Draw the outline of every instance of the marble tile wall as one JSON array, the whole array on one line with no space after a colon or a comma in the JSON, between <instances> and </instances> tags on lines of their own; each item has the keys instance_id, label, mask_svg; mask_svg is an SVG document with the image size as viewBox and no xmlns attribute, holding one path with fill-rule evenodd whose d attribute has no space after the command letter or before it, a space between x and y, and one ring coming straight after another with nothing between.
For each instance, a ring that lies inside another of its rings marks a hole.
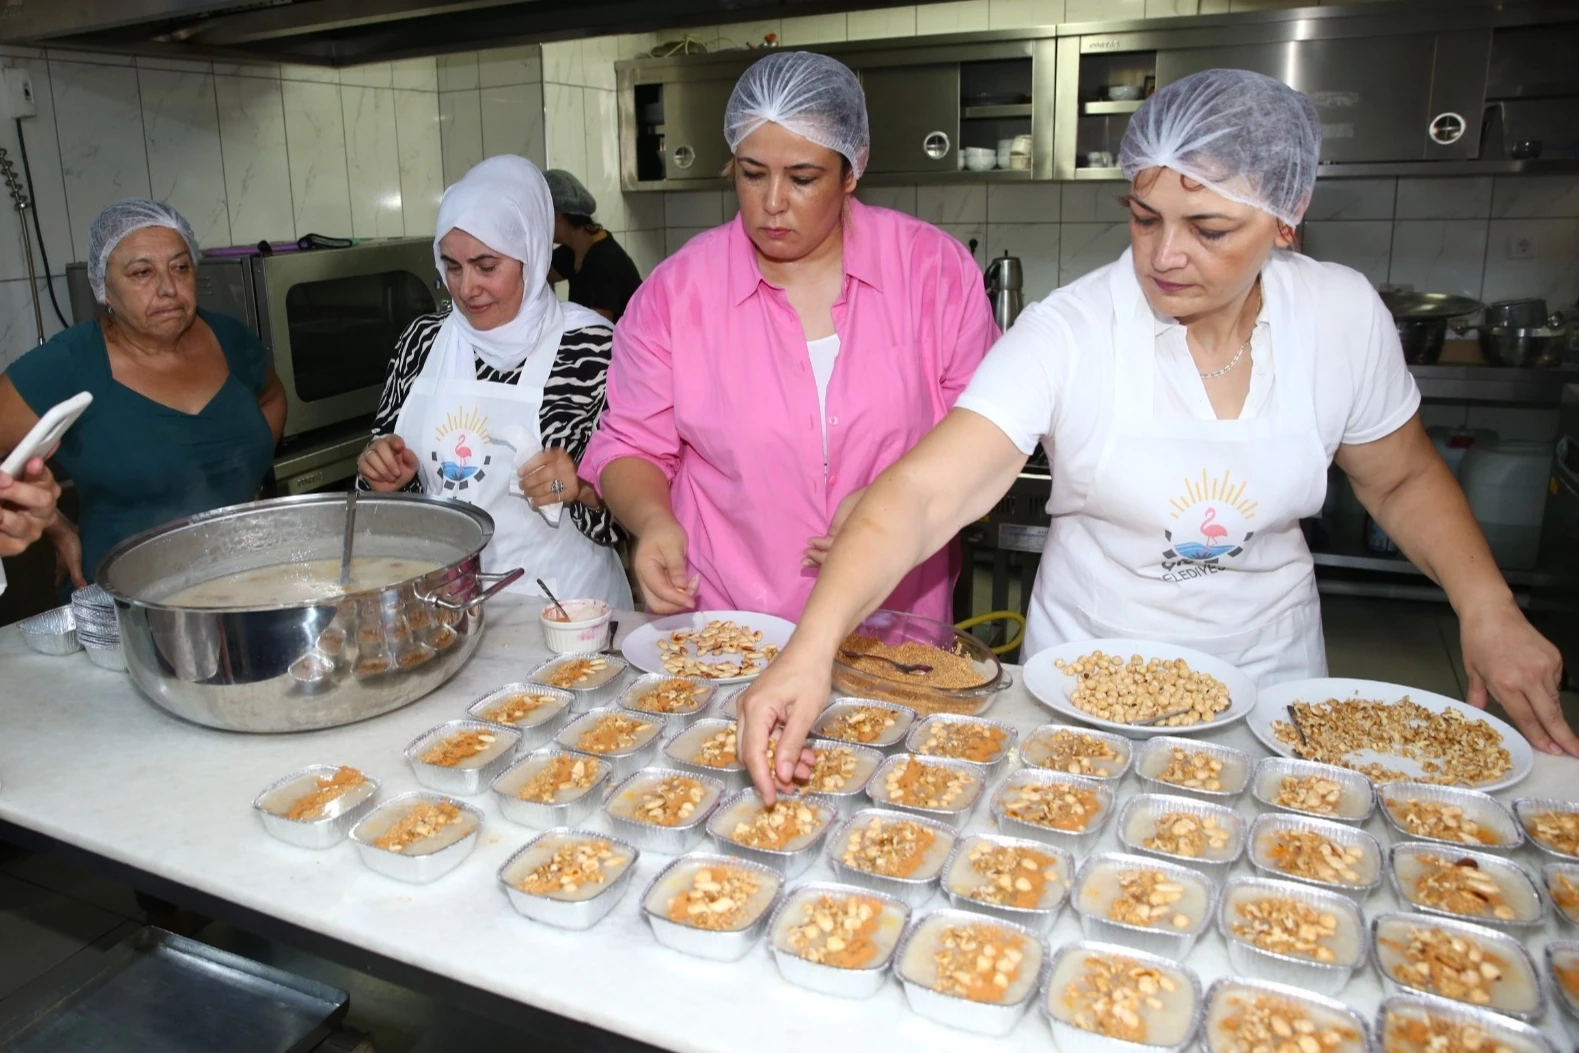
<instances>
[{"instance_id":1,"label":"marble tile wall","mask_svg":"<svg viewBox=\"0 0 1579 1053\"><path fill-rule=\"evenodd\" d=\"M377 63L346 69L165 60L27 48L0 48L0 64L26 67L33 80L40 115L22 125L49 266L62 310L70 317L63 275L66 263L86 259L88 224L103 206L129 195L166 199L189 219L204 247L294 238L310 232L364 238L431 235L449 156L442 147L441 68L434 58ZM16 212L0 208L0 369L38 342ZM21 170L16 125L0 121L0 145ZM46 294L43 305L46 337L61 328ZM35 236L33 250L39 288L45 291L43 262Z\"/></svg>"}]
</instances>

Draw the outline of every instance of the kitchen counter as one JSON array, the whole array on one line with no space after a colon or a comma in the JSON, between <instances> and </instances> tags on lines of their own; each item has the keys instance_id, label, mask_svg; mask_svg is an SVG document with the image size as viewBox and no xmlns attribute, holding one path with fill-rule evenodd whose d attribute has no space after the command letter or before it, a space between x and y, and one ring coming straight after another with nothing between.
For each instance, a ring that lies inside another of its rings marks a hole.
<instances>
[{"instance_id":1,"label":"kitchen counter","mask_svg":"<svg viewBox=\"0 0 1579 1053\"><path fill-rule=\"evenodd\" d=\"M523 676L545 653L533 606L507 597L489 604L490 626L475 656L447 686L413 705L362 724L320 732L257 736L220 732L181 722L142 698L124 675L95 669L81 653L57 659L27 652L14 628L0 630L0 730L0 836L8 827L158 878L236 908L236 917L277 919L285 930L325 936L352 965L410 980L413 970L457 983L473 1005L523 1003L664 1047L695 1051L788 1050L958 1049L1048 1050L1048 1028L1034 1008L1008 1038L989 1040L952 1031L911 1014L897 981L869 1001L849 1002L816 994L782 981L764 945L730 965L695 959L658 946L639 913L640 892L668 858L645 853L634 881L610 917L586 933L569 933L533 923L515 913L496 883L496 870L534 831L504 820L490 796L467 799L487 814L478 849L456 871L427 886L402 885L366 869L348 842L321 853L291 847L266 835L249 805L263 786L309 763L350 764L381 780L384 798L418 787L400 753L422 731L458 715L485 690ZM1579 761L1538 755L1532 775L1504 800L1520 795L1570 796ZM1024 690L1015 682L988 714L1026 732L1050 717ZM1221 936L1209 934L1187 960L1206 982L1230 974ZM1342 996L1371 1020L1382 992L1370 970L1357 974ZM1204 738L1265 755L1243 723ZM1050 934L1054 945L1081 937L1075 915L1066 909ZM1542 1026L1565 1049L1572 1048L1555 1006ZM1367 916L1393 907L1392 893L1384 887L1366 905ZM1560 922L1524 942L1537 957ZM796 882L829 877L821 862ZM969 829L990 827L984 804ZM643 619L627 612L619 616L626 631ZM1111 824L1098 848L1117 847ZM1256 807L1247 794L1239 809L1249 817ZM1131 776L1120 796L1137 792ZM1386 839L1374 817L1368 829Z\"/></svg>"}]
</instances>

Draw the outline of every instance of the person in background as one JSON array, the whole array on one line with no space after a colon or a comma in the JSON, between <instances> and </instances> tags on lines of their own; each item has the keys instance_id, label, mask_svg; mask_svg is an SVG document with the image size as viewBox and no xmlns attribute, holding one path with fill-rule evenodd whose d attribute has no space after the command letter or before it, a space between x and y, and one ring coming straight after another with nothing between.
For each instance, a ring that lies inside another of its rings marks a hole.
<instances>
[{"instance_id":1,"label":"person in background","mask_svg":"<svg viewBox=\"0 0 1579 1053\"><path fill-rule=\"evenodd\" d=\"M689 608L757 611L795 619L810 592L820 560L862 491L948 412L997 334L979 268L967 248L941 230L904 214L861 204L853 196L870 151L863 89L852 71L831 57L784 51L761 59L742 74L727 105L724 132L734 156L729 172L741 207L735 220L697 236L653 271L615 331L607 410L583 464L619 520L638 538L631 563L649 610L662 615ZM895 585L888 605L946 620L954 571L948 552L939 552Z\"/></svg>"},{"instance_id":2,"label":"person in background","mask_svg":"<svg viewBox=\"0 0 1579 1053\"><path fill-rule=\"evenodd\" d=\"M505 155L485 159L443 194L434 243L435 264L453 299L441 311L415 319L399 339L374 424L374 439L359 459L360 486L379 492L405 490L459 499L491 514L496 530L483 555L484 570L495 573L523 566L527 572L511 591L537 595L540 578L559 599L594 598L628 609L632 595L614 547L621 535L592 486L579 476L577 464L602 410L611 334L605 319L575 304L560 304L547 283L553 221L550 193L542 173L527 158Z\"/></svg>"},{"instance_id":3,"label":"person in background","mask_svg":"<svg viewBox=\"0 0 1579 1053\"><path fill-rule=\"evenodd\" d=\"M619 321L642 279L635 264L613 236L592 218L597 206L595 198L572 173L560 169L549 169L544 174L551 193L554 211L553 240L558 247L553 254L549 282L569 281L568 299L601 315L613 322Z\"/></svg>"},{"instance_id":4,"label":"person in background","mask_svg":"<svg viewBox=\"0 0 1579 1053\"><path fill-rule=\"evenodd\" d=\"M100 558L120 541L170 520L254 499L271 466L286 417L286 396L262 345L241 320L197 308L195 276L199 250L190 224L169 205L135 197L107 206L89 228L88 275L95 299L109 310L105 317L75 324L15 361L0 378L0 455L13 448L52 406L84 390L94 401L63 438L54 458L78 487L81 525L56 514L46 530L55 545L60 572L79 588L89 582Z\"/></svg>"}]
</instances>

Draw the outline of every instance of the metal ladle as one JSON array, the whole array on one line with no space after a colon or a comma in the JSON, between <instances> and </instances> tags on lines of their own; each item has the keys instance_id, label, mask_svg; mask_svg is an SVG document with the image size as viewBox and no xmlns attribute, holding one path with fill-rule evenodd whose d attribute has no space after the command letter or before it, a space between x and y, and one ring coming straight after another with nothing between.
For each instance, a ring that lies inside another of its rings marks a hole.
<instances>
[{"instance_id":1,"label":"metal ladle","mask_svg":"<svg viewBox=\"0 0 1579 1053\"><path fill-rule=\"evenodd\" d=\"M350 578L355 525L359 491L354 481L347 495L344 533L338 583L343 591L348 587Z\"/></svg>"}]
</instances>

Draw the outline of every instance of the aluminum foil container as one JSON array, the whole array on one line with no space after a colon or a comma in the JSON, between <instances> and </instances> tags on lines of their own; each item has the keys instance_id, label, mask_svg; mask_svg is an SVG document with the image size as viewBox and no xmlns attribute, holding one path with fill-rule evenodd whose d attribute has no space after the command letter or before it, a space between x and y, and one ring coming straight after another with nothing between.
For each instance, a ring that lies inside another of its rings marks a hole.
<instances>
[{"instance_id":1,"label":"aluminum foil container","mask_svg":"<svg viewBox=\"0 0 1579 1053\"><path fill-rule=\"evenodd\" d=\"M908 707L885 701L866 699L842 698L831 702L823 711L813 727L813 735L822 738L837 738L828 733L828 728L843 714L853 709L879 708L892 712L896 723L875 741L868 743L852 742L851 744L865 746L885 752L893 752L901 749L904 741L917 718L916 712Z\"/></svg>"},{"instance_id":2,"label":"aluminum foil container","mask_svg":"<svg viewBox=\"0 0 1579 1053\"><path fill-rule=\"evenodd\" d=\"M584 930L596 925L617 905L631 882L640 854L636 848L615 837L595 832L565 828L556 828L541 833L512 855L500 869L497 876L500 886L515 909L524 916L538 922L565 929ZM546 843L562 842L570 839L608 842L629 856L629 861L621 872L592 897L580 900L565 900L523 891L516 884L526 876L525 861Z\"/></svg>"},{"instance_id":3,"label":"aluminum foil container","mask_svg":"<svg viewBox=\"0 0 1579 1053\"><path fill-rule=\"evenodd\" d=\"M399 881L418 884L434 881L457 867L475 849L484 814L471 806L436 793L412 792L387 800L358 823L348 835L365 864L374 871ZM461 810L464 834L456 840L435 851L417 854L390 851L376 846L374 842L380 837L414 805L420 802L440 804L448 800Z\"/></svg>"},{"instance_id":4,"label":"aluminum foil container","mask_svg":"<svg viewBox=\"0 0 1579 1053\"><path fill-rule=\"evenodd\" d=\"M1572 799L1523 797L1513 801L1512 810L1519 825L1526 833L1528 841L1539 851L1559 861L1579 864L1579 857L1558 851L1530 833L1529 825L1533 816L1550 811L1572 813L1579 812L1579 805Z\"/></svg>"},{"instance_id":5,"label":"aluminum foil container","mask_svg":"<svg viewBox=\"0 0 1579 1053\"><path fill-rule=\"evenodd\" d=\"M487 720L486 713L510 697L521 694L551 697L556 701L541 706L521 721L504 725L512 728L521 735L516 751L524 755L548 743L573 715L574 696L570 692L533 683L516 682L503 685L482 696L468 708L467 713L470 718L481 721Z\"/></svg>"},{"instance_id":6,"label":"aluminum foil container","mask_svg":"<svg viewBox=\"0 0 1579 1053\"><path fill-rule=\"evenodd\" d=\"M605 760L556 747L547 747L522 757L494 779L490 786L505 818L522 825L540 829L574 826L595 810L610 779L613 767ZM583 760L596 766L597 771L590 786L574 798L560 803L548 803L522 800L517 796L525 783L556 756L568 756Z\"/></svg>"},{"instance_id":7,"label":"aluminum foil container","mask_svg":"<svg viewBox=\"0 0 1579 1053\"><path fill-rule=\"evenodd\" d=\"M560 688L571 694L574 700L572 709L578 713L609 704L618 698L628 663L621 655L596 652L558 654L533 668L529 674L529 679L535 684L550 687L556 687L546 679L553 668L574 659L597 659L605 661L615 672L608 680L596 686Z\"/></svg>"},{"instance_id":8,"label":"aluminum foil container","mask_svg":"<svg viewBox=\"0 0 1579 1053\"><path fill-rule=\"evenodd\" d=\"M715 684L707 680L650 673L641 676L630 682L618 697L617 706L634 714L647 718L663 720L669 731L677 731L704 716L710 707L717 689ZM676 680L683 681L701 690L693 708L680 712L658 712L637 708L636 699L660 684Z\"/></svg>"},{"instance_id":9,"label":"aluminum foil container","mask_svg":"<svg viewBox=\"0 0 1579 1053\"><path fill-rule=\"evenodd\" d=\"M1221 882L1227 875L1244 852L1247 824L1243 818L1234 808L1208 803L1195 798L1163 794L1143 793L1129 797L1116 819L1119 842L1127 852L1158 857L1196 869ZM1138 820L1151 830L1160 816L1181 812L1201 822L1209 818L1228 833L1229 841L1222 858L1189 857L1146 847L1143 838L1132 838L1130 826Z\"/></svg>"},{"instance_id":10,"label":"aluminum foil container","mask_svg":"<svg viewBox=\"0 0 1579 1053\"><path fill-rule=\"evenodd\" d=\"M940 876L940 887L949 904L956 909L973 911L1014 923L1044 934L1050 929L1067 901L1075 872L1074 858L1067 850L1033 840L986 834L961 836L950 854ZM1042 905L1032 908L990 904L973 898L958 890L951 880L954 871L976 846L983 844L1034 851L1054 858L1059 877L1056 894L1051 900L1044 897Z\"/></svg>"},{"instance_id":11,"label":"aluminum foil container","mask_svg":"<svg viewBox=\"0 0 1579 1053\"><path fill-rule=\"evenodd\" d=\"M1446 918L1432 918L1398 912L1378 914L1371 919L1371 951L1373 966L1382 978L1384 990L1393 994L1410 992L1430 995L1434 993L1402 982L1387 968L1388 948L1385 943L1396 930L1407 928L1435 928L1472 941L1502 957L1508 964L1506 975L1518 973L1529 986L1532 996L1529 1007L1520 1009L1491 1006L1484 1007L1495 1013L1528 1023L1538 1022L1546 1013L1546 998L1539 974L1532 958L1519 939L1486 927Z\"/></svg>"},{"instance_id":12,"label":"aluminum foil container","mask_svg":"<svg viewBox=\"0 0 1579 1053\"><path fill-rule=\"evenodd\" d=\"M866 790L884 760L884 756L880 751L851 743L828 739L810 739L806 745L815 750L848 749L857 759L856 777L838 791L822 790L816 791L817 796L834 804L840 816L849 816L866 805Z\"/></svg>"},{"instance_id":13,"label":"aluminum foil container","mask_svg":"<svg viewBox=\"0 0 1579 1053\"><path fill-rule=\"evenodd\" d=\"M1563 1020L1571 1039L1579 1044L1579 997L1559 980L1557 973L1558 966L1569 972L1579 972L1579 940L1554 940L1547 943L1544 953L1546 973L1550 979Z\"/></svg>"},{"instance_id":14,"label":"aluminum foil container","mask_svg":"<svg viewBox=\"0 0 1579 1053\"><path fill-rule=\"evenodd\" d=\"M1251 783L1252 795L1258 804L1265 809L1319 818L1337 822L1361 825L1373 814L1376 806L1376 795L1370 780L1360 773L1338 766L1299 759L1274 756L1264 758L1255 763ZM1349 800L1362 801L1362 805L1342 814L1318 813L1276 803L1276 792L1283 778L1317 776L1329 779L1342 788L1339 805L1340 811Z\"/></svg>"},{"instance_id":15,"label":"aluminum foil container","mask_svg":"<svg viewBox=\"0 0 1579 1053\"><path fill-rule=\"evenodd\" d=\"M1389 782L1380 784L1376 788L1381 811L1392 841L1416 841L1448 845L1479 851L1511 852L1522 846L1526 839L1523 827L1510 810L1488 794L1469 789L1410 782ZM1469 843L1415 834L1406 829L1394 816L1388 802L1395 799L1401 801L1414 800L1461 807L1465 816L1498 836L1497 844Z\"/></svg>"},{"instance_id":16,"label":"aluminum foil container","mask_svg":"<svg viewBox=\"0 0 1579 1053\"><path fill-rule=\"evenodd\" d=\"M873 774L866 787L866 795L874 807L890 809L927 817L947 824L958 830L966 825L985 791L986 780L982 766L965 762L942 758L901 753L890 756ZM933 808L904 804L888 797L885 780L898 768L911 760L931 766L949 769L970 780L965 786L958 802L950 808Z\"/></svg>"},{"instance_id":17,"label":"aluminum foil container","mask_svg":"<svg viewBox=\"0 0 1579 1053\"><path fill-rule=\"evenodd\" d=\"M992 797L990 809L1000 831L1007 835L1021 837L1062 848L1078 857L1090 853L1113 815L1115 780L1100 781L1038 769L1022 769L1009 775ZM1075 787L1091 790L1099 801L1099 813L1084 830L1077 832L1064 831L1016 819L1006 813L1006 795L1026 785L1058 787Z\"/></svg>"},{"instance_id":18,"label":"aluminum foil container","mask_svg":"<svg viewBox=\"0 0 1579 1053\"><path fill-rule=\"evenodd\" d=\"M911 814L881 809L862 809L846 819L828 838L828 861L837 881L896 897L912 908L920 907L930 899L938 884L948 856L956 844L958 833L951 826ZM869 824L874 818L887 822L913 822L930 831L935 837L933 852L937 859L936 867L925 865L919 869L919 876L897 877L875 874L844 863L842 857L843 849L851 831Z\"/></svg>"},{"instance_id":19,"label":"aluminum foil container","mask_svg":"<svg viewBox=\"0 0 1579 1053\"><path fill-rule=\"evenodd\" d=\"M1398 842L1388 850L1388 876L1401 907L1414 912L1441 917L1456 918L1501 929L1519 930L1545 927L1547 907L1539 889L1523 866L1507 858L1433 843L1419 842ZM1508 898L1517 915L1514 919L1501 919L1489 916L1456 914L1447 910L1418 903L1408 894L1398 868L1400 862L1411 858L1430 857L1446 860L1450 864L1465 860L1472 861L1480 871L1493 876L1503 888L1513 890Z\"/></svg>"},{"instance_id":20,"label":"aluminum foil container","mask_svg":"<svg viewBox=\"0 0 1579 1053\"><path fill-rule=\"evenodd\" d=\"M1543 865L1541 873L1541 885L1551 902L1554 914L1570 927L1579 929L1579 903L1565 910L1557 897L1559 878L1565 878L1568 883L1579 889L1579 864L1571 864L1553 862Z\"/></svg>"},{"instance_id":21,"label":"aluminum foil container","mask_svg":"<svg viewBox=\"0 0 1579 1053\"><path fill-rule=\"evenodd\" d=\"M122 647L118 644L108 646L93 644L84 644L83 648L91 664L105 670L115 672L126 672L127 668Z\"/></svg>"},{"instance_id":22,"label":"aluminum foil container","mask_svg":"<svg viewBox=\"0 0 1579 1053\"><path fill-rule=\"evenodd\" d=\"M1020 761L1025 767L1058 772L1062 774L1079 774L1048 767L1045 762L1048 750L1042 743L1044 739L1060 731L1071 732L1106 743L1117 756L1118 760L1093 762L1107 766L1107 775L1089 774L1082 777L1110 783L1115 786L1129 770L1134 758L1134 742L1119 734L1088 728L1057 724L1045 724L1035 729L1023 739L1019 748Z\"/></svg>"},{"instance_id":23,"label":"aluminum foil container","mask_svg":"<svg viewBox=\"0 0 1579 1053\"><path fill-rule=\"evenodd\" d=\"M1222 805L1232 805L1244 792L1250 782L1253 766L1251 757L1242 751L1215 743L1179 736L1157 736L1138 744L1135 751L1134 770L1145 792L1188 795ZM1189 753L1199 753L1222 762L1221 790L1211 790L1165 782L1154 776L1166 767L1168 757L1174 747Z\"/></svg>"},{"instance_id":24,"label":"aluminum foil container","mask_svg":"<svg viewBox=\"0 0 1579 1053\"><path fill-rule=\"evenodd\" d=\"M320 819L292 820L279 813L288 809L300 798L316 789L318 778L332 775L340 769L338 765L314 764L284 777L263 790L252 803L267 833L286 843L309 849L326 849L341 842L355 825L373 809L380 784L377 780L364 774L365 782L348 790L327 804Z\"/></svg>"},{"instance_id":25,"label":"aluminum foil container","mask_svg":"<svg viewBox=\"0 0 1579 1053\"><path fill-rule=\"evenodd\" d=\"M404 754L418 782L437 793L471 796L484 792L491 782L513 762L521 733L509 727L477 720L462 719L446 722L422 734L407 747ZM493 734L506 744L492 758L480 765L447 767L428 763L421 759L425 753L449 736L473 731Z\"/></svg>"},{"instance_id":26,"label":"aluminum foil container","mask_svg":"<svg viewBox=\"0 0 1579 1053\"><path fill-rule=\"evenodd\" d=\"M669 736L663 744L661 752L664 763L679 770L712 778L722 783L730 793L750 785L750 776L739 759L723 767L714 767L698 763L690 759L703 742L714 735L735 725L734 719L704 718L693 722Z\"/></svg>"},{"instance_id":27,"label":"aluminum foil container","mask_svg":"<svg viewBox=\"0 0 1579 1053\"><path fill-rule=\"evenodd\" d=\"M1476 1027L1486 1039L1481 1049L1490 1050L1505 1047L1513 1053L1558 1053L1556 1046L1541 1032L1533 1027L1496 1013L1428 995L1406 993L1385 997L1379 1007L1373 1028L1374 1048L1380 1050L1386 1049L1386 1031L1389 1020L1421 1020L1439 1019Z\"/></svg>"},{"instance_id":28,"label":"aluminum foil container","mask_svg":"<svg viewBox=\"0 0 1579 1053\"><path fill-rule=\"evenodd\" d=\"M657 942L672 949L701 958L726 962L736 961L748 953L761 937L783 891L784 879L776 870L742 859L703 853L693 853L674 860L657 875L643 893L641 908ZM733 866L757 873L774 889L771 899L760 913L741 928L729 931L706 930L671 921L662 908L677 876L693 872L697 867Z\"/></svg>"},{"instance_id":29,"label":"aluminum foil container","mask_svg":"<svg viewBox=\"0 0 1579 1053\"><path fill-rule=\"evenodd\" d=\"M1153 858L1120 853L1100 853L1087 858L1077 872L1070 896L1072 908L1079 918L1086 939L1118 944L1182 962L1198 940L1209 928L1215 915L1218 891L1214 881L1195 870ZM1087 893L1105 869L1136 869L1161 871L1172 881L1193 886L1204 896L1204 908L1188 929L1180 930L1170 927L1144 927L1111 920L1095 912L1089 904Z\"/></svg>"},{"instance_id":30,"label":"aluminum foil container","mask_svg":"<svg viewBox=\"0 0 1579 1053\"><path fill-rule=\"evenodd\" d=\"M75 619L72 606L66 605L32 616L20 622L18 626L25 644L35 652L52 656L63 656L82 649L77 636Z\"/></svg>"},{"instance_id":31,"label":"aluminum foil container","mask_svg":"<svg viewBox=\"0 0 1579 1053\"><path fill-rule=\"evenodd\" d=\"M1046 940L1038 933L1019 925L997 920L989 920L972 912L941 908L919 917L909 928L895 953L895 968L912 1011L925 1018L960 1030L995 1037L1003 1036L1012 1031L1045 982L1050 954ZM906 950L926 931L930 922L966 925L990 924L1005 930L1038 947L1040 951L1037 976L1023 996L1012 1003L979 1002L936 991L908 973L905 967Z\"/></svg>"},{"instance_id":32,"label":"aluminum foil container","mask_svg":"<svg viewBox=\"0 0 1579 1053\"><path fill-rule=\"evenodd\" d=\"M1049 981L1040 999L1042 1012L1051 1030L1054 1044L1060 1053L1181 1053L1188 1048L1198 1031L1203 1014L1203 1000L1200 980L1193 970L1174 961L1125 946L1091 941L1071 941L1058 948L1048 970ZM1190 994L1190 1022L1177 1042L1165 1045L1128 1042L1079 1028L1063 1020L1054 1009L1054 1000L1062 996L1052 981L1064 960L1073 955L1091 955L1127 958L1160 971L1184 982Z\"/></svg>"},{"instance_id":33,"label":"aluminum foil container","mask_svg":"<svg viewBox=\"0 0 1579 1053\"><path fill-rule=\"evenodd\" d=\"M794 877L806 870L814 861L838 818L837 808L813 794L780 798L802 802L816 814L820 822L817 832L802 846L793 850L778 850L746 846L731 839L729 824L734 821L732 814L743 802L751 802L753 809L762 808L762 799L753 787L739 792L719 804L707 821L706 829L721 854L747 860L770 868L788 878Z\"/></svg>"},{"instance_id":34,"label":"aluminum foil container","mask_svg":"<svg viewBox=\"0 0 1579 1053\"><path fill-rule=\"evenodd\" d=\"M632 775L608 793L603 802L603 811L610 830L630 844L645 850L671 855L683 854L696 846L704 835L708 818L718 806L726 791L722 781L704 775L685 773L663 768L645 768ZM691 816L683 822L670 828L618 814L615 809L627 794L639 795L642 790L666 779L678 776L694 779L703 786L703 799Z\"/></svg>"},{"instance_id":35,"label":"aluminum foil container","mask_svg":"<svg viewBox=\"0 0 1579 1053\"><path fill-rule=\"evenodd\" d=\"M1218 1004L1235 995L1247 996L1268 995L1304 1008L1307 1015L1318 1022L1318 1028L1326 1021L1346 1024L1356 1037L1353 1042L1335 1047L1327 1053L1366 1053L1372 1048L1369 1025L1360 1014L1342 1002L1332 998L1319 995L1291 984L1223 977L1212 983L1205 996L1200 1024L1202 1053L1214 1053L1218 1050L1232 1051L1234 1046L1231 1040L1220 1045L1215 1042L1212 1027Z\"/></svg>"},{"instance_id":36,"label":"aluminum foil container","mask_svg":"<svg viewBox=\"0 0 1579 1053\"><path fill-rule=\"evenodd\" d=\"M883 988L896 950L910 917L910 909L899 899L866 889L836 883L813 882L798 885L784 896L771 916L767 928L769 948L785 981L831 996L853 999L870 998ZM882 904L883 916L876 939L880 952L873 962L859 969L836 967L802 958L790 949L786 937L788 929L800 920L802 904L825 894L836 896L855 896L874 899Z\"/></svg>"},{"instance_id":37,"label":"aluminum foil container","mask_svg":"<svg viewBox=\"0 0 1579 1053\"><path fill-rule=\"evenodd\" d=\"M915 724L904 740L904 749L909 753L929 757L940 757L944 755L922 753L920 747L925 744L932 729L940 725L959 724L983 725L1001 731L1004 735L1002 744L993 757L985 762L957 758L953 759L976 766L984 771L984 778L989 781L1001 774L1013 752L1018 740L1018 731L1011 725L1001 722L982 718L943 713L926 717Z\"/></svg>"},{"instance_id":38,"label":"aluminum foil container","mask_svg":"<svg viewBox=\"0 0 1579 1053\"><path fill-rule=\"evenodd\" d=\"M1385 858L1380 843L1370 834L1353 826L1287 813L1264 813L1251 824L1247 849L1249 859L1257 873L1266 878L1294 881L1342 894L1361 906L1381 884L1385 867ZM1345 848L1360 846L1364 853L1360 873L1365 878L1367 869L1373 872L1363 884L1353 885L1336 882L1325 882L1284 872L1273 865L1268 850L1269 839L1285 831L1316 833Z\"/></svg>"},{"instance_id":39,"label":"aluminum foil container","mask_svg":"<svg viewBox=\"0 0 1579 1053\"><path fill-rule=\"evenodd\" d=\"M580 735L591 728L603 717L616 714L629 717L634 715L618 708L608 707L590 710L581 714L564 726L556 736L555 741L561 748L606 760L612 767L611 781L618 782L647 766L654 757L665 726L664 721L645 717L637 718L650 723L650 729L640 733L636 744L623 750L604 753L594 753L576 748Z\"/></svg>"},{"instance_id":40,"label":"aluminum foil container","mask_svg":"<svg viewBox=\"0 0 1579 1053\"><path fill-rule=\"evenodd\" d=\"M1345 987L1356 969L1364 968L1367 960L1368 936L1364 915L1351 898L1296 882L1253 877L1237 877L1228 881L1219 900L1218 927L1226 943L1228 959L1234 974L1254 979L1288 983L1315 994L1335 995ZM1286 897L1320 912L1334 914L1354 937L1354 953L1345 960L1324 963L1306 957L1263 949L1235 935L1232 930L1237 918L1235 906L1243 897Z\"/></svg>"}]
</instances>

